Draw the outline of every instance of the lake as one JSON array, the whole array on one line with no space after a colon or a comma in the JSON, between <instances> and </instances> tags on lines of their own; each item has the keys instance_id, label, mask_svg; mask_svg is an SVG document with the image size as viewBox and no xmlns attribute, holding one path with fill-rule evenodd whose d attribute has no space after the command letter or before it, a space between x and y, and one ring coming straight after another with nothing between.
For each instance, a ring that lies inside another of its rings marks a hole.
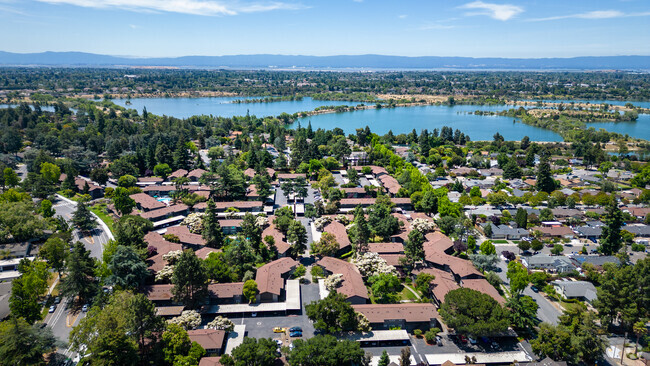
<instances>
[{"instance_id":1,"label":"lake","mask_svg":"<svg viewBox=\"0 0 650 366\"><path fill-rule=\"evenodd\" d=\"M562 141L561 137L554 132L517 123L513 124L513 119L508 117L470 115L469 113L477 110L488 111L500 111L509 107L501 106L460 105L451 107L447 106L425 106L373 109L349 112L317 115L299 119L304 127L311 120L313 128L331 129L339 126L347 133L355 133L356 128L369 126L373 132L384 134L391 130L396 134L409 132L415 128L418 132L424 128L431 130L445 126L461 130L473 140L491 140L497 131L509 140L519 140L527 135L534 141ZM183 118L201 114L226 117L246 115L247 112L258 117L279 115L284 112L292 114L296 112L310 111L320 106L331 105L356 105L360 103L347 101L321 101L306 97L299 101L284 101L280 102L235 104L231 102L238 99L255 99L240 97L216 97L212 98L147 98L131 99L131 105L126 105L126 99L114 99L115 104L138 110L140 114L145 106L150 113ZM297 127L296 123L289 127Z\"/></svg>"},{"instance_id":2,"label":"lake","mask_svg":"<svg viewBox=\"0 0 650 366\"><path fill-rule=\"evenodd\" d=\"M550 131L513 122L513 118L497 116L481 116L468 114L477 110L499 112L513 107L504 105L494 106L464 105L449 106L422 106L373 109L339 113L322 114L298 119L304 127L310 120L313 128L331 129L337 127L341 128L347 133L355 133L356 128L362 128L368 125L374 133L384 134L391 130L396 134L409 132L414 129L418 132L423 129L431 130L447 126L460 130L474 140L491 140L497 131L507 140L520 140L524 135L535 141L563 141L559 135ZM142 112L145 106L150 113L183 118L201 114L228 117L250 114L260 117L279 115L284 112L292 114L297 112L313 110L319 106L330 105L357 105L357 102L343 101L321 101L306 97L299 101L284 101L280 102L235 104L231 102L240 99L254 99L255 97L208 97L204 98L147 98L131 99L131 105L126 105L127 99L113 99L116 104ZM650 140L650 115L641 114L637 122L599 123L592 123L588 126L635 137ZM627 102L592 100L587 102L594 104L608 103L622 105ZM631 102L642 107L650 107L650 102ZM296 122L291 127L297 126Z\"/></svg>"},{"instance_id":3,"label":"lake","mask_svg":"<svg viewBox=\"0 0 650 366\"><path fill-rule=\"evenodd\" d=\"M445 125L459 130L469 136L473 140L492 140L495 133L499 132L507 140L521 140L525 135L534 141L562 141L562 137L551 131L518 123L513 123L513 118L498 116L484 116L468 114L477 110L498 112L509 108L505 106L490 106L468 105L444 106L428 105L430 106L420 106L372 109L349 112L322 114L298 119L302 126L306 126L310 120L313 128L331 129L337 127L343 129L346 133L355 133L357 128L361 128L368 125L373 132L383 135L390 130L395 134L411 132L414 128L418 132L423 129L427 129L431 132L435 128L439 129ZM297 122L290 126L295 127Z\"/></svg>"},{"instance_id":4,"label":"lake","mask_svg":"<svg viewBox=\"0 0 650 366\"><path fill-rule=\"evenodd\" d=\"M285 101L265 103L231 103L236 100L249 99L256 99L261 97L207 97L203 98L139 98L130 100L131 105L126 105L127 99L113 99L114 103L123 107L137 110L141 114L145 106L148 112L158 115L165 115L180 118L186 118L196 115L207 115L227 117L238 116L243 116L248 113L258 117L277 116L285 112L291 114L304 111L311 111L320 106L337 105L357 105L359 102L343 101L321 101L306 97L299 101Z\"/></svg>"}]
</instances>

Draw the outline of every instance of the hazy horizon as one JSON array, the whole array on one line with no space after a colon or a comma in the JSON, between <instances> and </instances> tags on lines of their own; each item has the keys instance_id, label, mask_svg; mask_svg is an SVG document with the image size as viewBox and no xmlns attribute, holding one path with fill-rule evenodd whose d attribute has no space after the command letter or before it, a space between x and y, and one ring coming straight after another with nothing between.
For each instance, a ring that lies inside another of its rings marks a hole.
<instances>
[{"instance_id":1,"label":"hazy horizon","mask_svg":"<svg viewBox=\"0 0 650 366\"><path fill-rule=\"evenodd\" d=\"M0 32L13 35L3 40L2 50L15 53L56 52L80 52L133 57L169 57L267 54L328 56L341 55L380 55L414 57L420 56L498 58L567 58L585 56L650 55L650 43L646 40L650 31L650 4L641 0L590 0L560 1L468 0L449 2L438 0L427 1L405 0L397 4L387 0L335 0L324 2L312 0L24 0L0 0Z\"/></svg>"}]
</instances>

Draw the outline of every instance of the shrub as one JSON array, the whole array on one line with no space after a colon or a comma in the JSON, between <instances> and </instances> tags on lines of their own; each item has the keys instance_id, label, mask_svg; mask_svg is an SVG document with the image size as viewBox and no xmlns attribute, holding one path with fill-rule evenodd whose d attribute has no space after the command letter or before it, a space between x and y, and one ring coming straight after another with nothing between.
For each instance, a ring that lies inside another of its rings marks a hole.
<instances>
[{"instance_id":1,"label":"shrub","mask_svg":"<svg viewBox=\"0 0 650 366\"><path fill-rule=\"evenodd\" d=\"M413 335L417 337L417 338L421 338L423 333L421 329L417 329L413 330Z\"/></svg>"},{"instance_id":2,"label":"shrub","mask_svg":"<svg viewBox=\"0 0 650 366\"><path fill-rule=\"evenodd\" d=\"M305 275L306 273L306 269L304 265L300 264L295 269L293 275L294 278L299 278Z\"/></svg>"},{"instance_id":3,"label":"shrub","mask_svg":"<svg viewBox=\"0 0 650 366\"><path fill-rule=\"evenodd\" d=\"M324 272L321 266L313 266L310 271L312 276L312 277L317 278L322 277L324 276Z\"/></svg>"}]
</instances>

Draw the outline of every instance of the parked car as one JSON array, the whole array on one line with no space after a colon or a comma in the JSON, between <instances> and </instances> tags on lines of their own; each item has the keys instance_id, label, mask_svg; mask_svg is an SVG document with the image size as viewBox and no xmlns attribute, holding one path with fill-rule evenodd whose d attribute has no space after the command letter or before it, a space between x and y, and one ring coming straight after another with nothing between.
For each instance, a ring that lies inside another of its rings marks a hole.
<instances>
[{"instance_id":1,"label":"parked car","mask_svg":"<svg viewBox=\"0 0 650 366\"><path fill-rule=\"evenodd\" d=\"M469 342L472 344L477 344L477 340L471 337L468 337Z\"/></svg>"},{"instance_id":2,"label":"parked car","mask_svg":"<svg viewBox=\"0 0 650 366\"><path fill-rule=\"evenodd\" d=\"M499 346L497 342L493 341L491 344L491 348L493 349L497 349Z\"/></svg>"},{"instance_id":3,"label":"parked car","mask_svg":"<svg viewBox=\"0 0 650 366\"><path fill-rule=\"evenodd\" d=\"M282 333L286 332L286 328L280 327L274 327L273 330L274 333Z\"/></svg>"},{"instance_id":4,"label":"parked car","mask_svg":"<svg viewBox=\"0 0 650 366\"><path fill-rule=\"evenodd\" d=\"M87 312L89 308L89 305L88 304L84 304L82 308L82 312Z\"/></svg>"},{"instance_id":5,"label":"parked car","mask_svg":"<svg viewBox=\"0 0 650 366\"><path fill-rule=\"evenodd\" d=\"M48 312L51 313L55 312L55 311L57 307L56 305L52 305L51 307L50 305Z\"/></svg>"},{"instance_id":6,"label":"parked car","mask_svg":"<svg viewBox=\"0 0 650 366\"><path fill-rule=\"evenodd\" d=\"M58 295L56 298L55 296L54 303L55 304L59 304L61 301L61 299Z\"/></svg>"},{"instance_id":7,"label":"parked car","mask_svg":"<svg viewBox=\"0 0 650 366\"><path fill-rule=\"evenodd\" d=\"M467 337L463 336L465 335L462 335L462 334L458 336L458 338L462 344L463 342L464 344L468 342Z\"/></svg>"},{"instance_id":8,"label":"parked car","mask_svg":"<svg viewBox=\"0 0 650 366\"><path fill-rule=\"evenodd\" d=\"M536 293L538 293L539 289L535 286L531 286L531 290Z\"/></svg>"},{"instance_id":9,"label":"parked car","mask_svg":"<svg viewBox=\"0 0 650 366\"><path fill-rule=\"evenodd\" d=\"M290 337L302 337L302 332L291 332L290 335Z\"/></svg>"},{"instance_id":10,"label":"parked car","mask_svg":"<svg viewBox=\"0 0 650 366\"><path fill-rule=\"evenodd\" d=\"M282 342L283 344L282 340L278 339L275 340L275 341L278 347L282 346Z\"/></svg>"},{"instance_id":11,"label":"parked car","mask_svg":"<svg viewBox=\"0 0 650 366\"><path fill-rule=\"evenodd\" d=\"M293 327L288 330L291 332L302 332L302 328L300 327Z\"/></svg>"}]
</instances>

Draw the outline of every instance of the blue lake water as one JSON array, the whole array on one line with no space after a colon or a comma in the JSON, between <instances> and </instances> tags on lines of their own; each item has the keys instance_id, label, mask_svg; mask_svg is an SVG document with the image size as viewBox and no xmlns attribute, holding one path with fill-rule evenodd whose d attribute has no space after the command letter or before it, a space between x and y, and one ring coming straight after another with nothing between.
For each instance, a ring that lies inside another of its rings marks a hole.
<instances>
[{"instance_id":1,"label":"blue lake water","mask_svg":"<svg viewBox=\"0 0 650 366\"><path fill-rule=\"evenodd\" d=\"M518 123L513 123L513 118L497 116L481 116L468 114L474 111L501 111L513 107L504 105L496 106L458 105L456 106L424 106L375 109L317 115L298 119L304 127L310 120L313 128L331 129L337 127L341 128L347 133L354 133L357 128L362 128L368 125L374 133L384 134L391 130L396 134L425 129L432 130L444 126L448 126L461 131L470 136L471 140L491 140L497 131L507 140L519 140L526 135L535 141L562 141L561 136L550 131ZM251 99L243 97L216 97L212 98L151 98L131 99L131 105L126 105L126 99L113 100L116 104L142 112L145 106L150 113L185 118L195 115L208 115L228 117L250 114L260 117L269 116L277 116L284 112L292 114L296 112L313 110L319 106L330 105L355 105L359 103L347 101L321 101L305 98L300 101L289 101L266 103L233 104L232 101L239 99ZM637 122L593 123L588 126L650 140L650 115L641 114ZM597 104L606 103L624 105L624 101L591 100L586 102ZM631 102L637 106L650 108L650 102Z\"/></svg>"},{"instance_id":2,"label":"blue lake water","mask_svg":"<svg viewBox=\"0 0 650 366\"><path fill-rule=\"evenodd\" d=\"M231 103L236 100L256 98L236 97L215 97L211 98L147 98L131 99L131 105L126 105L127 99L116 99L112 101L116 104L128 108L137 110L141 114L145 106L149 113L171 116L179 118L186 118L196 115L207 115L227 117L238 116L243 116L249 113L258 117L277 116L285 112L291 114L304 111L311 111L320 106L337 105L356 105L360 103L347 101L326 101L314 100L308 97L298 101L285 101L265 103Z\"/></svg>"},{"instance_id":3,"label":"blue lake water","mask_svg":"<svg viewBox=\"0 0 650 366\"><path fill-rule=\"evenodd\" d=\"M519 140L525 136L534 141L563 141L559 135L550 131L518 123L513 123L513 118L498 116L485 116L468 114L477 110L486 111L501 111L509 108L505 106L456 105L458 106L423 106L371 109L348 112L323 114L298 119L304 127L310 121L314 129L318 128L329 129L339 127L347 133L355 133L356 128L361 128L368 125L372 131L381 135L387 133L390 129L395 134L411 132L414 128L418 132L423 129L431 130L447 126L457 129L469 136L473 140L492 140L495 133L499 132L507 140Z\"/></svg>"}]
</instances>

